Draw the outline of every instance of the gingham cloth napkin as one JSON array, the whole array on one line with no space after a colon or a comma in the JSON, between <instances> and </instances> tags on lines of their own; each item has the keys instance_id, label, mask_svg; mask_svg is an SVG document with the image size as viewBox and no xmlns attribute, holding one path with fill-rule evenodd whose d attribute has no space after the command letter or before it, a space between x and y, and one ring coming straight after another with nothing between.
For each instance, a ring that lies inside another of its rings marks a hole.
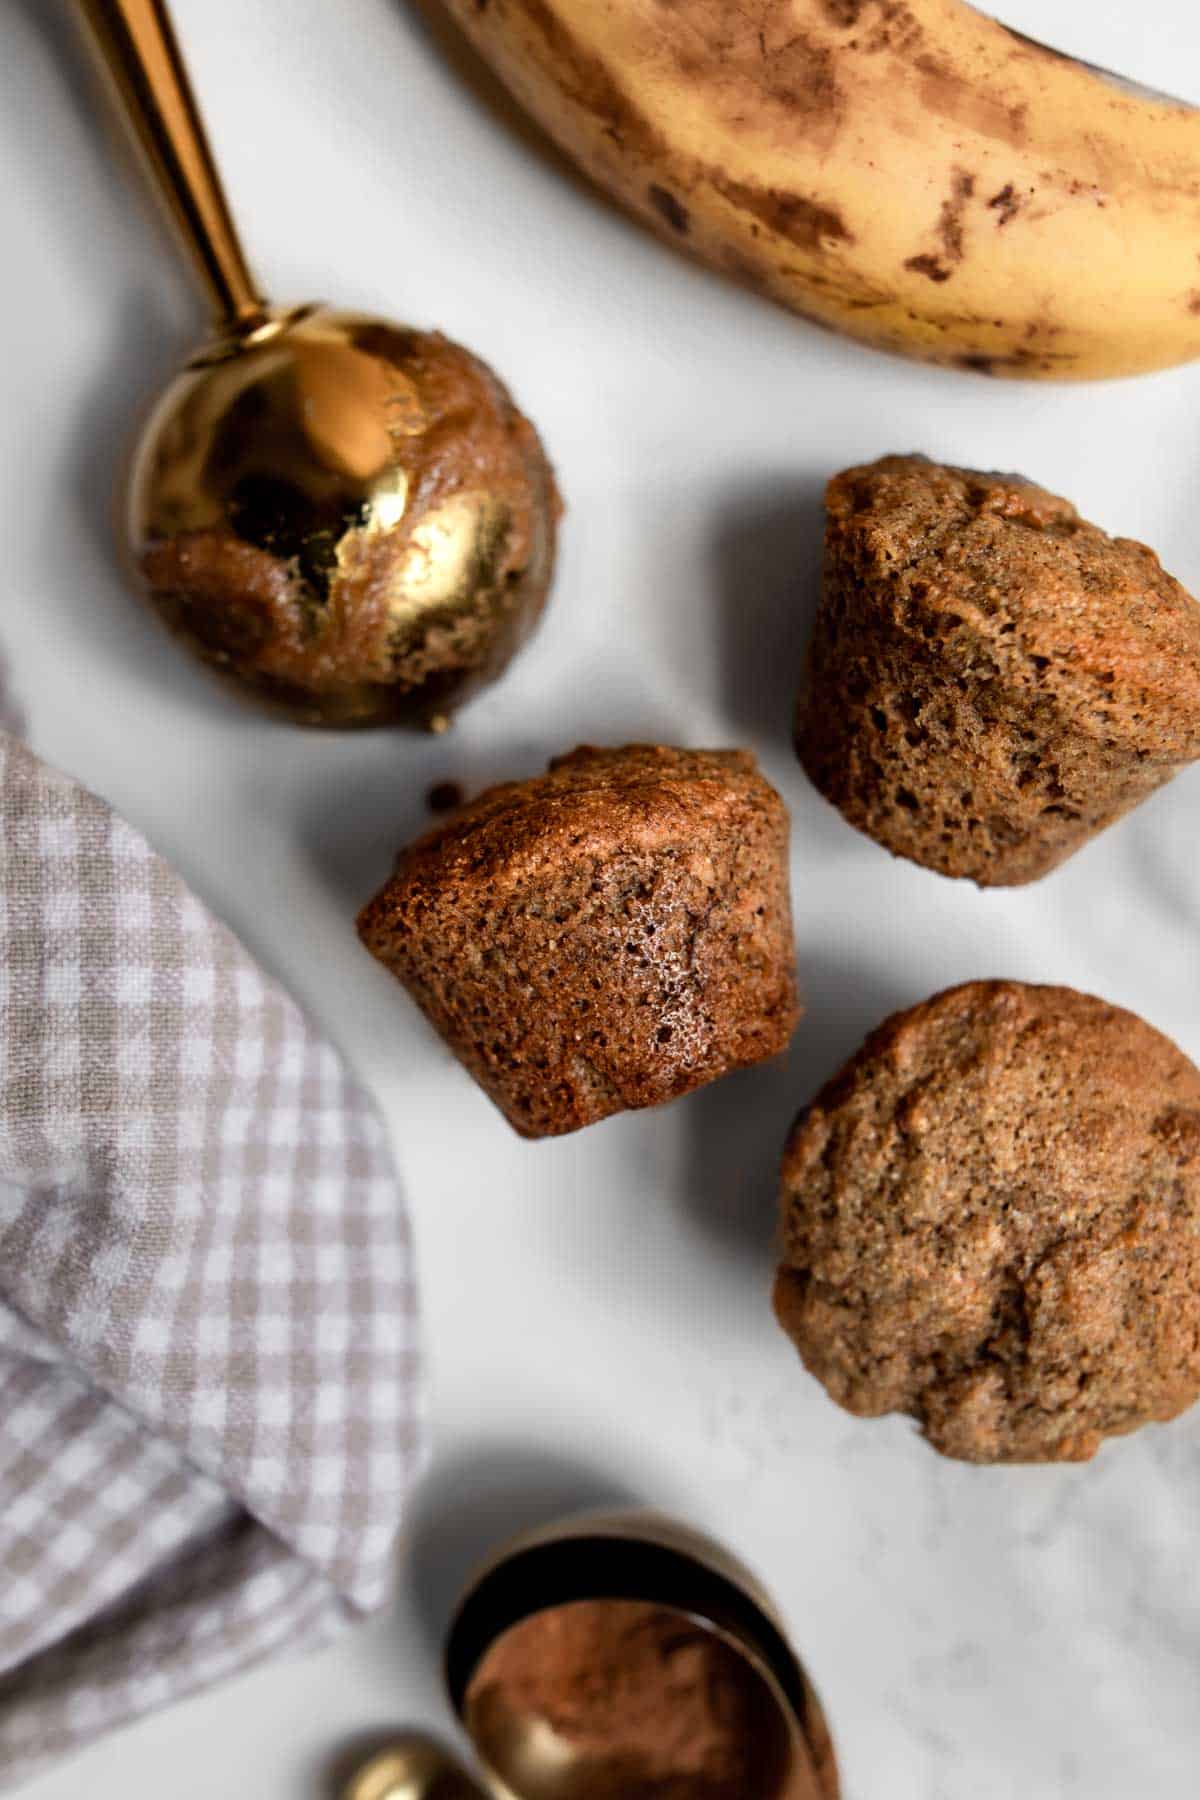
<instances>
[{"instance_id":1,"label":"gingham cloth napkin","mask_svg":"<svg viewBox=\"0 0 1200 1800\"><path fill-rule=\"evenodd\" d=\"M421 1454L413 1274L406 1215L379 1120L331 1046L133 829L96 798L0 731L0 1787L108 1728L228 1675L275 1650L311 1646L388 1595L397 1531Z\"/></svg>"}]
</instances>

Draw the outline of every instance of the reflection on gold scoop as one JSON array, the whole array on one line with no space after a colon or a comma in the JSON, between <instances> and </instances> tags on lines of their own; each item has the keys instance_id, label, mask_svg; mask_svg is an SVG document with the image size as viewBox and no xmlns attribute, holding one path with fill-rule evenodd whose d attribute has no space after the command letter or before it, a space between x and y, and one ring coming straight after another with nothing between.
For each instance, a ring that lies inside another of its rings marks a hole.
<instances>
[{"instance_id":1,"label":"reflection on gold scoop","mask_svg":"<svg viewBox=\"0 0 1200 1800\"><path fill-rule=\"evenodd\" d=\"M142 585L166 621L205 660L303 722L354 725L406 720L441 727L455 704L500 673L540 616L551 581L559 505L552 474L535 432L488 366L442 336L313 305L285 311L267 307L249 274L213 163L163 0L79 0L95 45L215 312L216 334L173 382L150 418L133 463L126 517L127 544Z\"/></svg>"}]
</instances>

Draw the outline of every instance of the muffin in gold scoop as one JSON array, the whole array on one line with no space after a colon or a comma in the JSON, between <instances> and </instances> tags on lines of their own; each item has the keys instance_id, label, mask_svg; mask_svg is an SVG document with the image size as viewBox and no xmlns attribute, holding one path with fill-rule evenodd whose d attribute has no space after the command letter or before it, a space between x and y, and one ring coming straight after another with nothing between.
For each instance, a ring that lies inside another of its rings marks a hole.
<instances>
[{"instance_id":1,"label":"muffin in gold scoop","mask_svg":"<svg viewBox=\"0 0 1200 1800\"><path fill-rule=\"evenodd\" d=\"M440 728L456 705L500 674L538 621L550 586L560 505L551 469L535 430L485 363L439 334L402 328L363 316L308 308L270 316L250 337L206 349L175 380L151 421L131 477L129 534L149 599L173 630L206 661L302 722L348 726L406 722Z\"/></svg>"}]
</instances>

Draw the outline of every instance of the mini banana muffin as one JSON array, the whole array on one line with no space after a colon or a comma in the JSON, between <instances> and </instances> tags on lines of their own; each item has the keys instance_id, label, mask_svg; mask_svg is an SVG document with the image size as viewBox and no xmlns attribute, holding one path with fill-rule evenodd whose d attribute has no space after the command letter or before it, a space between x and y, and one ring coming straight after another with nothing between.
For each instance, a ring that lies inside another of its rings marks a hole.
<instances>
[{"instance_id":1,"label":"mini banana muffin","mask_svg":"<svg viewBox=\"0 0 1200 1800\"><path fill-rule=\"evenodd\" d=\"M584 747L551 763L547 775L490 789L401 853L392 878L359 916L359 932L366 947L400 979L466 1067L524 1137L564 1134L619 1111L665 1102L731 1070L773 1056L787 1045L798 1019L787 861L788 823L784 805L748 753L634 746L608 750Z\"/></svg>"},{"instance_id":2,"label":"mini banana muffin","mask_svg":"<svg viewBox=\"0 0 1200 1800\"><path fill-rule=\"evenodd\" d=\"M917 1419L931 1445L947 1456L981 1463L1089 1459L1105 1437L1177 1415L1200 1395L1200 1071L1166 1038L1129 1012L1066 988L977 981L948 991L886 1021L797 1121L786 1148L782 1182L781 1260L774 1291L777 1316L810 1370L842 1406L863 1417L903 1411Z\"/></svg>"},{"instance_id":3,"label":"mini banana muffin","mask_svg":"<svg viewBox=\"0 0 1200 1800\"><path fill-rule=\"evenodd\" d=\"M1021 884L1041 877L1200 755L1200 608L1143 544L1108 536L1080 518L1071 504L1018 477L940 466L917 456L893 456L837 475L828 486L824 588L796 714L796 752L817 789L854 825L892 852L946 875L971 878L981 886Z\"/></svg>"}]
</instances>

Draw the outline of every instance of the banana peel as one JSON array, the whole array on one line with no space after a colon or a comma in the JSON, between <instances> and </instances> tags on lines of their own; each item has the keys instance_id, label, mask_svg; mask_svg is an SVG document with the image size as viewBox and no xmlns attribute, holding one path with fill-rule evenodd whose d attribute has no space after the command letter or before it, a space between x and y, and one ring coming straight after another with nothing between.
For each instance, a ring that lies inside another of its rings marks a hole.
<instances>
[{"instance_id":1,"label":"banana peel","mask_svg":"<svg viewBox=\"0 0 1200 1800\"><path fill-rule=\"evenodd\" d=\"M519 102L594 181L669 241L809 318L883 350L996 376L1089 380L1148 372L1200 357L1200 110L1137 87L1016 34L956 0L450 0L442 2Z\"/></svg>"}]
</instances>

